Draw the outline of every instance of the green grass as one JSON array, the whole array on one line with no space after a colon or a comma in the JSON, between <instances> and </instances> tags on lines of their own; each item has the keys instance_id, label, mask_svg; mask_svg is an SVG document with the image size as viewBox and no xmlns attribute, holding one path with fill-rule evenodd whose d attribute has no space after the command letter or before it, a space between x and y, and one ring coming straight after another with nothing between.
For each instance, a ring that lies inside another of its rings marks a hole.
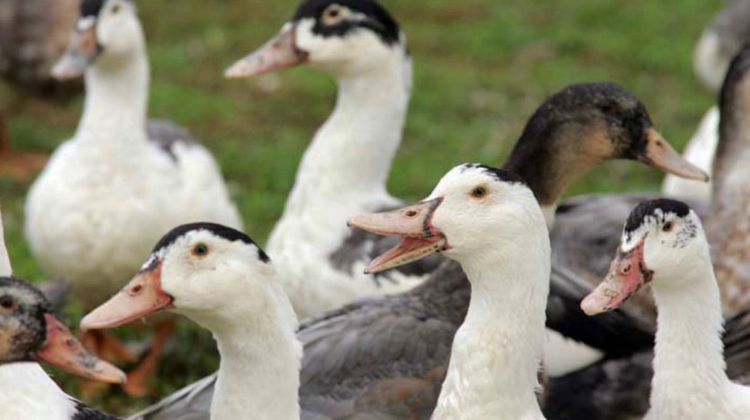
<instances>
[{"instance_id":1,"label":"green grass","mask_svg":"<svg viewBox=\"0 0 750 420\"><path fill-rule=\"evenodd\" d=\"M699 0L632 1L614 0L558 0L554 2L520 2L504 0L452 0L408 1L382 0L406 30L415 62L415 89L403 143L393 168L389 188L397 196L414 199L426 196L444 171L458 163L472 161L500 165L530 114L547 95L573 82L610 80L626 86L644 100L661 132L677 147L682 147L713 100L693 75L691 57L694 42L722 2ZM170 118L184 125L213 150L221 164L251 235L263 242L281 212L299 160L310 138L332 108L336 88L330 77L302 68L279 74L280 88L271 94L263 91L256 80L228 81L221 77L224 68L274 34L296 7L297 0L264 1L256 0L183 0L179 2L147 1L138 2L149 42L152 67L151 116ZM8 122L14 143L21 148L49 151L74 131L81 109L81 99L62 106L29 99ZM218 365L215 350L208 334L183 322L151 401L213 370ZM657 190L663 174L632 162L612 162L590 174L572 188L568 194L603 191ZM30 279L44 279L43 273L31 257L21 232L25 186L0 180L0 189L10 251L17 275ZM145 404L116 394L105 397L105 407L117 413L130 412ZM76 392L75 384L67 376L59 375L66 389Z\"/></svg>"}]
</instances>

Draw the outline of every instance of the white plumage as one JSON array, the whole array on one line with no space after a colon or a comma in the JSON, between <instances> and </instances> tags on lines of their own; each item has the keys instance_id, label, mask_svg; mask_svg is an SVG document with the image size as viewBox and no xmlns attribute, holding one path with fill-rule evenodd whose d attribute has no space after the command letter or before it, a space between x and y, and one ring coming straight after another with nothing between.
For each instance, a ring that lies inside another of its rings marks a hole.
<instances>
[{"instance_id":1,"label":"white plumage","mask_svg":"<svg viewBox=\"0 0 750 420\"><path fill-rule=\"evenodd\" d=\"M179 224L195 221L213 221L239 228L241 224L238 212L231 202L218 167L208 151L186 138L166 144L148 138L146 130L146 114L149 75L144 38L132 3L110 0L121 8L117 16L109 16L110 8L104 6L96 24L108 29L97 34L104 50L86 71L87 94L84 112L74 137L60 146L52 156L48 165L32 187L27 198L25 232L33 253L48 274L66 278L74 284L74 297L89 308L99 303L121 287L126 279L135 272L155 241L165 232Z\"/></svg>"}]
</instances>

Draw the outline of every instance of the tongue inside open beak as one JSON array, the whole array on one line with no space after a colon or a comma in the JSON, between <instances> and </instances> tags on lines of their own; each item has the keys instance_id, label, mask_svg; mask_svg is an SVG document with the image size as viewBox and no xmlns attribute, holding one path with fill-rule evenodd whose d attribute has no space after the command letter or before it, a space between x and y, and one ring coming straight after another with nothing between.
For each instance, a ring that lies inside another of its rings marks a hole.
<instances>
[{"instance_id":1,"label":"tongue inside open beak","mask_svg":"<svg viewBox=\"0 0 750 420\"><path fill-rule=\"evenodd\" d=\"M609 271L602 283L581 302L581 309L588 315L595 315L619 308L629 297L635 293L644 285L651 281L654 273L647 269L643 258L644 242L642 241L630 251L624 252L618 250L618 254L612 263Z\"/></svg>"},{"instance_id":2,"label":"tongue inside open beak","mask_svg":"<svg viewBox=\"0 0 750 420\"><path fill-rule=\"evenodd\" d=\"M70 332L66 325L50 314L45 314L46 328L46 342L44 347L36 353L36 357L40 360L82 377L89 379L113 383L124 383L126 378L125 374L114 366L96 357L85 350L83 346Z\"/></svg>"},{"instance_id":3,"label":"tongue inside open beak","mask_svg":"<svg viewBox=\"0 0 750 420\"><path fill-rule=\"evenodd\" d=\"M431 224L432 215L442 201L442 197L422 202L415 205L388 212L362 215L349 219L349 226L384 236L395 236L400 237L400 242L394 247L371 262L366 269L366 273L373 274L413 262L448 248L447 240L443 234Z\"/></svg>"}]
</instances>

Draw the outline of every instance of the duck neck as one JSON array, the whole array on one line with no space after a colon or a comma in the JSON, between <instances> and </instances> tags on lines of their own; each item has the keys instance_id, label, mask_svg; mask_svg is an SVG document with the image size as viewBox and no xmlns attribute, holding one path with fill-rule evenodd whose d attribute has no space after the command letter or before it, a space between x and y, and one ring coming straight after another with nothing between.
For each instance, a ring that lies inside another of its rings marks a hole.
<instances>
[{"instance_id":1,"label":"duck neck","mask_svg":"<svg viewBox=\"0 0 750 420\"><path fill-rule=\"evenodd\" d=\"M258 309L248 310L245 304L244 313L235 313L218 321L211 314L209 320L200 323L211 330L216 340L221 358L215 390L211 405L211 420L224 420L246 418L252 412L254 418L288 420L300 418L300 412L298 400L299 377L302 349L296 337L297 321L290 303L279 288L277 297L284 300L281 305L265 305L261 315Z\"/></svg>"},{"instance_id":2,"label":"duck neck","mask_svg":"<svg viewBox=\"0 0 750 420\"><path fill-rule=\"evenodd\" d=\"M149 74L148 60L143 48L138 48L126 55L111 57L106 55L106 51L85 72L86 97L83 114L75 138L88 148L99 151L108 150L115 154L130 150L134 147L145 144L147 138L145 128L148 96Z\"/></svg>"},{"instance_id":3,"label":"duck neck","mask_svg":"<svg viewBox=\"0 0 750 420\"><path fill-rule=\"evenodd\" d=\"M386 194L386 182L394 155L400 143L411 90L411 60L401 51L395 51L387 59L382 61L378 67L337 76L338 95L334 112L319 130L305 153L298 172L294 188L287 204L287 210L309 209L317 204L327 208L335 204L332 199L343 202L350 200L372 199L373 195Z\"/></svg>"},{"instance_id":4,"label":"duck neck","mask_svg":"<svg viewBox=\"0 0 750 420\"><path fill-rule=\"evenodd\" d=\"M540 364L545 322L545 309L549 286L550 264L550 246L546 228L542 225L512 246L490 249L481 255L474 255L460 262L471 283L471 297L467 315L454 340L447 377L441 392L434 419L455 418L464 412L468 418L543 418L534 392L538 387L537 374Z\"/></svg>"},{"instance_id":5,"label":"duck neck","mask_svg":"<svg viewBox=\"0 0 750 420\"><path fill-rule=\"evenodd\" d=\"M698 394L708 401L720 401L720 396L729 380L725 373L725 365L721 335L723 322L719 292L707 247L703 256L688 263L680 285L674 287L659 285L656 278L652 287L658 310L658 326L656 337L653 381L651 403L655 407L665 407Z\"/></svg>"},{"instance_id":6,"label":"duck neck","mask_svg":"<svg viewBox=\"0 0 750 420\"><path fill-rule=\"evenodd\" d=\"M719 134L719 140L714 161L712 192L715 198L713 204L718 208L724 205L733 206L737 194L744 195L747 188L747 179L750 174L750 167L746 164L750 156L750 122L746 116L750 109L750 101L746 99L750 96L750 77L746 76L739 80L725 86L721 96Z\"/></svg>"},{"instance_id":7,"label":"duck neck","mask_svg":"<svg viewBox=\"0 0 750 420\"><path fill-rule=\"evenodd\" d=\"M540 109L529 121L503 168L519 175L524 179L542 207L549 225L552 226L554 211L558 203L570 184L604 160L599 156L604 152L600 150L589 150L593 147L587 139L595 139L603 136L603 128L596 124L550 121Z\"/></svg>"}]
</instances>

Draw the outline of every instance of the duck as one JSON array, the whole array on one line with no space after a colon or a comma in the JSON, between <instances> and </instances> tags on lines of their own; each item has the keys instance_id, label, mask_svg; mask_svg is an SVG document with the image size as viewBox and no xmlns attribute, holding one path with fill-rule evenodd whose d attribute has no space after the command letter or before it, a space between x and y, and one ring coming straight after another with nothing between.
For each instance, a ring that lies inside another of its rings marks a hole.
<instances>
[{"instance_id":1,"label":"duck","mask_svg":"<svg viewBox=\"0 0 750 420\"><path fill-rule=\"evenodd\" d=\"M70 29L74 25L77 15L78 0L5 0L0 5L0 79L22 94L50 100L63 101L75 96L80 93L82 86L79 80L60 82L50 77L49 72L54 63L64 51ZM41 153L17 150L13 147L10 135L6 127L6 115L0 115L0 174L19 182L27 182L47 163L47 156Z\"/></svg>"},{"instance_id":2,"label":"duck","mask_svg":"<svg viewBox=\"0 0 750 420\"><path fill-rule=\"evenodd\" d=\"M0 353L0 403L3 407L3 418L26 418L60 420L90 419L94 420L115 418L90 407L66 394L45 372L37 362L44 362L85 378L120 384L125 380L125 374L115 367L89 353L52 310L52 306L38 289L27 282L12 275L12 270L3 234L2 218L0 214L0 335L8 341Z\"/></svg>"},{"instance_id":3,"label":"duck","mask_svg":"<svg viewBox=\"0 0 750 420\"><path fill-rule=\"evenodd\" d=\"M699 203L688 202L692 209L705 220L706 231L712 247L716 274L721 292L724 316L730 317L750 306L750 280L745 269L747 262L744 252L747 233L745 220L750 204L745 198L748 194L747 188L742 181L747 171L742 158L748 153L744 133L748 128L743 101L750 95L750 91L744 85L750 75L750 46L739 52L731 64L721 91L719 104L721 116L719 129L720 137L715 158L712 186L712 202L710 206L704 206ZM617 247L617 243L612 244L613 234L621 229L616 222L616 218L624 219L634 207L642 201L662 197L658 195L630 195L625 204L614 207L606 195L591 197L562 206L557 219L564 219L565 228L553 231L553 245L557 240L561 246L556 257L584 283L597 284L596 279L605 275L609 267L608 259ZM649 294L639 294L632 297L620 309L648 328L655 331L656 323L656 308ZM578 240L586 243L579 247L574 244ZM592 243L600 243L602 247L593 247ZM606 214L602 211L605 206L609 210Z\"/></svg>"},{"instance_id":4,"label":"duck","mask_svg":"<svg viewBox=\"0 0 750 420\"><path fill-rule=\"evenodd\" d=\"M149 75L145 41L134 2L127 0L84 0L80 7L80 15L67 52L51 71L58 78L69 78L83 73L87 90L83 114L73 137L59 146L40 175L31 186L26 199L24 232L33 255L48 275L65 278L72 283L71 299L89 311L115 292L139 267L142 260L161 233L177 225L202 220L218 222L235 227L243 226L238 210L232 202L218 165L208 150L168 122L147 130L146 121ZM147 381L154 371L162 346L154 346L136 371L131 372L126 391L135 396L147 393ZM110 351L132 360L117 340L95 331L88 331L86 341L98 343L99 355ZM162 343L171 331L171 319L156 323L156 343ZM51 208L57 209L56 218L48 217Z\"/></svg>"},{"instance_id":5,"label":"duck","mask_svg":"<svg viewBox=\"0 0 750 420\"><path fill-rule=\"evenodd\" d=\"M653 360L653 377L650 396L650 407L644 418L671 420L718 418L730 420L750 418L750 387L732 382L727 374L723 351L723 319L720 293L713 267L709 245L700 218L683 201L663 199L644 202L633 210L625 224L620 245L607 275L598 287L581 302L582 309L590 316L615 309L645 285L649 285L659 310Z\"/></svg>"},{"instance_id":6,"label":"duck","mask_svg":"<svg viewBox=\"0 0 750 420\"><path fill-rule=\"evenodd\" d=\"M300 418L298 395L300 362L303 349L295 334L298 324L296 315L278 279L277 271L266 253L246 234L226 226L201 222L176 227L160 239L139 272L122 290L82 319L81 328L112 328L157 312L167 310L184 316L212 332L217 344L221 358L217 381L217 389L211 401L210 418L216 420L247 418L250 412L255 419L291 420Z\"/></svg>"},{"instance_id":7,"label":"duck","mask_svg":"<svg viewBox=\"0 0 750 420\"><path fill-rule=\"evenodd\" d=\"M301 374L300 403L305 410L334 418L369 416L392 418L429 418L434 408L446 370L454 335L463 321L469 305L470 286L459 264L448 261L440 265L423 284L405 293L384 297L364 299L318 316L302 320L297 336L304 346ZM705 178L706 174L682 160L655 128L646 108L632 93L612 83L586 83L567 86L545 100L529 120L504 168L511 168L524 178L539 201L549 224L554 224L555 209L569 184L600 163L612 159L636 160L685 175ZM546 324L550 329L599 349L592 362L604 356L622 356L653 346L653 333L619 312L609 313L607 317L588 318L579 308L580 300L593 288L561 267L552 266ZM207 417L208 401L213 391L215 376L208 376L144 410L139 417L151 419L167 419L202 413Z\"/></svg>"},{"instance_id":8,"label":"duck","mask_svg":"<svg viewBox=\"0 0 750 420\"><path fill-rule=\"evenodd\" d=\"M695 72L706 87L713 93L717 93L720 89L726 73L733 58L750 39L750 32L747 28L750 21L750 0L731 0L726 2L723 8L716 16L711 25L704 30L694 50L693 61ZM683 154L686 159L711 174L717 145L719 141L719 113L718 106L714 105L704 115L695 133L688 143ZM711 183L700 183L667 175L662 186L662 191L666 196L708 204L711 200Z\"/></svg>"},{"instance_id":9,"label":"duck","mask_svg":"<svg viewBox=\"0 0 750 420\"><path fill-rule=\"evenodd\" d=\"M372 254L373 242L367 237L351 234L344 222L353 214L395 207L403 203L387 192L386 183L394 156L400 144L412 88L412 62L405 35L394 17L378 2L371 0L307 0L302 2L290 21L284 24L278 34L258 49L230 66L224 74L230 78L250 77L303 64L333 76L336 80L338 91L335 108L323 125L316 132L299 165L293 187L287 199L283 213L270 234L266 248L284 272L280 277L300 319L319 314L361 298L397 293L409 289L419 283L427 272L437 266L439 258L377 276L363 274L363 269Z\"/></svg>"},{"instance_id":10,"label":"duck","mask_svg":"<svg viewBox=\"0 0 750 420\"><path fill-rule=\"evenodd\" d=\"M393 211L356 216L349 221L349 225L381 235L396 236L401 240L399 246L372 261L366 270L374 273L436 253L441 253L460 264L471 286L471 298L465 318L454 337L448 369L431 419L544 419L535 391L539 386L537 374L541 362L551 262L551 249L545 216L533 192L521 177L511 172L478 164L463 164L452 169L443 177L430 195L417 204Z\"/></svg>"},{"instance_id":11,"label":"duck","mask_svg":"<svg viewBox=\"0 0 750 420\"><path fill-rule=\"evenodd\" d=\"M750 94L745 86L750 68L750 48L745 48L732 60L720 96L719 105L721 114L720 137L715 158L712 188L713 203L710 207L689 205L705 222L705 232L710 241L715 273L721 295L722 312L727 321L726 356L730 378L746 383L750 361L743 350L744 342L733 337L742 337L750 326L750 316L745 315L749 307L744 240L748 205L745 199L748 193L742 182L746 169L742 158L746 153L743 134L747 128L743 100ZM653 348L629 357L595 363L579 372L550 383L552 390L549 394L550 412L564 413L559 418L581 418L583 411L588 418L608 418L628 407L632 416L641 416L646 412L652 371ZM597 283L594 277L602 278L608 272L611 255L619 245L611 243L612 234L622 227L622 222L639 203L639 196L631 196L631 206L607 206L607 197L603 195L601 204L593 206L573 203L577 214L574 218L558 213L558 219L565 219L566 229L553 233L553 248L560 251L557 256L570 271L568 275L593 288ZM642 293L633 295L617 309L644 330L656 332L658 318L656 305L651 294ZM597 394L601 398L570 400L571 389L577 389L579 395ZM576 241L599 243L600 247L575 246ZM585 259L572 257L588 247ZM555 239L572 246L555 248ZM607 209L606 217L595 209L604 205ZM619 229L613 220L620 217Z\"/></svg>"}]
</instances>

